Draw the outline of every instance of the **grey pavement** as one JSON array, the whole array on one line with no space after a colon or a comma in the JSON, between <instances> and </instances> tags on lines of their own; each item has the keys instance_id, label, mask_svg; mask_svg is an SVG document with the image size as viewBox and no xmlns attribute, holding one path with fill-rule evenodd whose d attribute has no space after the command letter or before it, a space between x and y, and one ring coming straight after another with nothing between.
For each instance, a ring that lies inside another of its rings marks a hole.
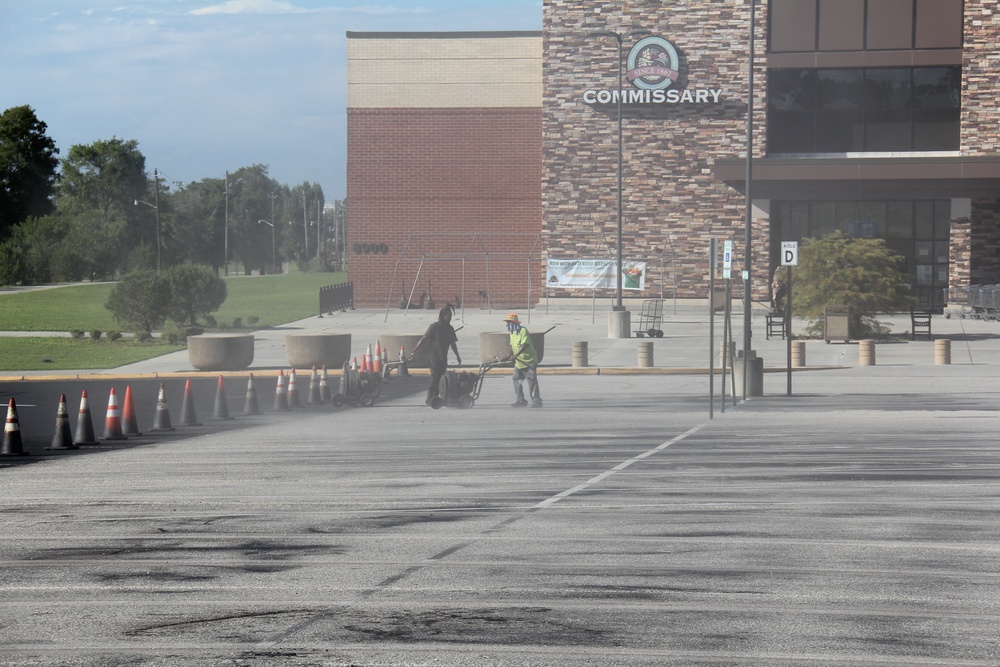
<instances>
[{"instance_id":1,"label":"grey pavement","mask_svg":"<svg viewBox=\"0 0 1000 667\"><path fill-rule=\"evenodd\" d=\"M532 332L546 332L542 373L571 370L573 343L583 341L587 343L590 370L637 368L639 343L653 343L653 370L707 372L710 354L717 369L720 365L724 318L721 311L714 316L714 339L709 340L710 318L707 304L697 300L672 302L665 299L660 338L608 338L608 300L593 304L587 300L553 300L530 310L460 309L453 323L459 330L459 349L463 356L463 366L472 369L481 362L477 341L480 332L503 332L503 315L514 310ZM255 357L249 371L274 370L289 366L285 351L285 337L290 334L317 333L349 333L352 337L352 348L358 356L386 334L421 334L436 319L437 310L361 309L314 317L255 332ZM1000 322L935 316L932 323L934 338L952 340L952 365L1000 365ZM876 366L912 365L935 366L934 342L927 340L904 340L876 344ZM185 350L113 369L72 371L71 375L105 375L190 374L194 372ZM830 367L853 368L859 365L858 344L806 339L806 365L813 368ZM763 359L766 373L787 367L787 344L778 337L766 338L762 303L752 308L751 349ZM737 350L743 347L743 314L737 303L730 317ZM908 333L910 324L908 315L886 315L880 318L896 333ZM61 375L47 371L1 372L0 377L29 377ZM633 329L638 329L641 301L629 304ZM800 335L807 323L794 320L792 329ZM0 335L41 335L45 332L5 332ZM385 352L395 358L399 350Z\"/></svg>"},{"instance_id":2,"label":"grey pavement","mask_svg":"<svg viewBox=\"0 0 1000 667\"><path fill-rule=\"evenodd\" d=\"M50 456L0 467L0 664L15 666L431 666L723 665L786 667L808 665L975 666L1000 665L1000 493L998 323L935 317L934 332L953 341L953 364L935 365L932 341L879 344L876 366L858 366L858 345L809 341L806 370L794 372L795 394L785 396L784 341L764 339L762 318L754 321L754 347L766 362L763 395L708 414L708 321L702 304L687 304L666 315L652 373L635 374L638 339L607 339L607 314L581 306L532 311L529 329L547 333L541 410L511 408L510 377L489 375L473 408L432 410L423 405L424 377L392 378L373 408L316 408L247 418L245 428L163 441L145 436L126 445L105 444L84 456ZM353 333L357 350L384 332L420 333L436 313L353 311L259 333L255 368L283 367L283 335L310 330ZM500 331L503 311L466 313L459 336L466 367L474 366L478 331ZM110 373L188 372L186 353L181 353ZM569 370L572 342L588 340L592 370Z\"/></svg>"}]
</instances>

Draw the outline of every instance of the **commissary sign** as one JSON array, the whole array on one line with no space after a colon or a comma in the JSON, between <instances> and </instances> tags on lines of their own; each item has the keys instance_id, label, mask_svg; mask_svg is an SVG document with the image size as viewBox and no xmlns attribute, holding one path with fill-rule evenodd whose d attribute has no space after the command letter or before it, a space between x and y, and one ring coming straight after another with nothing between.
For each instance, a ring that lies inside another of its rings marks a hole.
<instances>
[{"instance_id":1,"label":"commissary sign","mask_svg":"<svg viewBox=\"0 0 1000 667\"><path fill-rule=\"evenodd\" d=\"M620 90L586 90L583 99L586 104L611 104L620 102L624 104L669 104L692 103L700 104L719 103L723 90L710 88L696 89L683 89L671 88L680 77L680 58L674 45L662 37L650 36L639 40L631 49L628 56L626 78L635 88Z\"/></svg>"}]
</instances>

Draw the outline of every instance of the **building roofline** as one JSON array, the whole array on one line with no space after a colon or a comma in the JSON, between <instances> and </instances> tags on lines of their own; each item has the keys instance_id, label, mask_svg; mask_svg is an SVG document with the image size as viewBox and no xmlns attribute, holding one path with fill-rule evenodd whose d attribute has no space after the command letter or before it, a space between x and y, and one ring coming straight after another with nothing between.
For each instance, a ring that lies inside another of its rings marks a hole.
<instances>
[{"instance_id":1,"label":"building roofline","mask_svg":"<svg viewBox=\"0 0 1000 667\"><path fill-rule=\"evenodd\" d=\"M458 39L481 38L512 38L539 37L543 36L543 31L466 31L444 32L362 32L346 31L346 39Z\"/></svg>"}]
</instances>

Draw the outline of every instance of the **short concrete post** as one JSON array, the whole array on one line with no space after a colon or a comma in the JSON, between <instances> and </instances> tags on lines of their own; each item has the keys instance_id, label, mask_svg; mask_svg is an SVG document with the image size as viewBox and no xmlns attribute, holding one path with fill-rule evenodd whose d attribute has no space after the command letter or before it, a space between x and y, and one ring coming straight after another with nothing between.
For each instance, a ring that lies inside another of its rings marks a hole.
<instances>
[{"instance_id":1,"label":"short concrete post","mask_svg":"<svg viewBox=\"0 0 1000 667\"><path fill-rule=\"evenodd\" d=\"M588 341L574 341L572 345L572 367L577 368L588 367Z\"/></svg>"},{"instance_id":2,"label":"short concrete post","mask_svg":"<svg viewBox=\"0 0 1000 667\"><path fill-rule=\"evenodd\" d=\"M643 368L649 368L654 366L654 362L653 341L640 341L638 345L638 367Z\"/></svg>"},{"instance_id":3,"label":"short concrete post","mask_svg":"<svg viewBox=\"0 0 1000 667\"><path fill-rule=\"evenodd\" d=\"M935 339L935 365L951 365L951 343L950 339Z\"/></svg>"},{"instance_id":4,"label":"short concrete post","mask_svg":"<svg viewBox=\"0 0 1000 667\"><path fill-rule=\"evenodd\" d=\"M875 340L859 340L859 365L864 366L872 366L876 365L876 359Z\"/></svg>"},{"instance_id":5,"label":"short concrete post","mask_svg":"<svg viewBox=\"0 0 1000 667\"><path fill-rule=\"evenodd\" d=\"M805 341L791 341L791 366L794 368L802 368L806 367L806 354Z\"/></svg>"}]
</instances>

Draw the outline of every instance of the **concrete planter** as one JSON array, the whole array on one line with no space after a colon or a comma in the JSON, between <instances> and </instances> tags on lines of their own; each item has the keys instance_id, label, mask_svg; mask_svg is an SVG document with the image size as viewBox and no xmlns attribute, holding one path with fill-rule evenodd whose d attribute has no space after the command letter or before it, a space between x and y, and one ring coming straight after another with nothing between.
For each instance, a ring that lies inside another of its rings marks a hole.
<instances>
[{"instance_id":1,"label":"concrete planter","mask_svg":"<svg viewBox=\"0 0 1000 667\"><path fill-rule=\"evenodd\" d=\"M332 370L340 369L346 361L350 359L352 339L351 334L338 334L321 333L317 334L291 334L286 336L285 341L286 355L289 365L294 368L307 368L325 366Z\"/></svg>"},{"instance_id":2,"label":"concrete planter","mask_svg":"<svg viewBox=\"0 0 1000 667\"><path fill-rule=\"evenodd\" d=\"M492 361L496 358L503 358L511 352L510 343L510 337L508 333L502 333L480 332L479 337L479 347L480 363ZM529 332L538 357L539 364L543 360L544 352L544 333Z\"/></svg>"},{"instance_id":3,"label":"concrete planter","mask_svg":"<svg viewBox=\"0 0 1000 667\"><path fill-rule=\"evenodd\" d=\"M384 334L379 337L384 362L389 361L398 361L400 348L404 346L407 355L413 355L413 351L423 334L407 335L398 335ZM427 344L425 342L425 347L419 351L412 361L407 364L409 368L429 368ZM459 340L459 350L463 349Z\"/></svg>"},{"instance_id":4,"label":"concrete planter","mask_svg":"<svg viewBox=\"0 0 1000 667\"><path fill-rule=\"evenodd\" d=\"M203 334L196 336L189 336L187 340L189 360L193 368L204 371L241 370L248 368L254 360L254 334Z\"/></svg>"}]
</instances>

